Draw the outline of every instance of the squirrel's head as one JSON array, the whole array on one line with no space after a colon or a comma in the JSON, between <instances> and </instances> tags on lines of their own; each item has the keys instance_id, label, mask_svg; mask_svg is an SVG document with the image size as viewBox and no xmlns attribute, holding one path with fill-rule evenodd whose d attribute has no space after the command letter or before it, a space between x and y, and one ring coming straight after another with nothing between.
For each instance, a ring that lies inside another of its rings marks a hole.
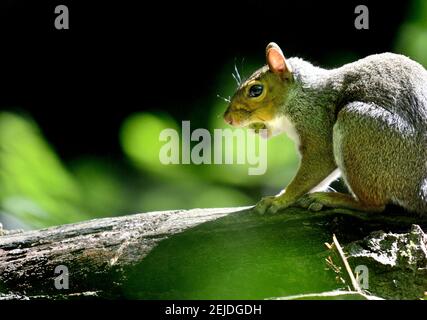
<instances>
[{"instance_id":1,"label":"squirrel's head","mask_svg":"<svg viewBox=\"0 0 427 320\"><path fill-rule=\"evenodd\" d=\"M267 64L256 71L244 82L240 85L232 98L228 107L224 115L224 119L228 124L238 127L244 127L248 126L255 129L268 129L268 123L273 120L279 115L280 108L285 102L289 87L293 80L292 70L290 66L287 62L279 46L274 43L270 43L266 48L266 56Z\"/></svg>"}]
</instances>

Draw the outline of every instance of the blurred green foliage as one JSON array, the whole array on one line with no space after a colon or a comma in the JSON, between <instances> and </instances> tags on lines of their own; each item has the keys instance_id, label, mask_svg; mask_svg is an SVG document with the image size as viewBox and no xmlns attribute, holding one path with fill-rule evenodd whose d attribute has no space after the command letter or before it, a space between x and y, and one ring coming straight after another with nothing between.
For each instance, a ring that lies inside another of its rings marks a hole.
<instances>
[{"instance_id":1,"label":"blurred green foliage","mask_svg":"<svg viewBox=\"0 0 427 320\"><path fill-rule=\"evenodd\" d=\"M35 228L83 220L89 218L155 210L202 207L238 206L254 204L262 195L275 194L289 182L298 167L298 159L293 142L283 135L268 140L268 164L265 175L253 176L248 175L248 165L194 165L163 165L159 160L159 150L166 143L159 140L159 133L166 128L174 128L180 133L182 120L191 120L191 131L200 128L207 128L212 133L215 128L226 128L221 116L227 104L216 97L217 93L226 96L231 95L235 89L235 83L231 76L235 64L230 62L218 76L210 97L206 97L203 107L195 104L191 119L175 119L167 114L142 112L129 115L118 133L123 150L122 161L96 157L80 157L64 163L44 138L36 123L26 116L6 112L0 113L0 219L7 228ZM395 52L406 54L427 66L427 1L414 0L406 21L402 24L396 37ZM351 52L334 53L324 64L334 65L339 61L350 61L356 56ZM262 64L263 60L253 60L249 58L244 67L246 76Z\"/></svg>"},{"instance_id":2,"label":"blurred green foliage","mask_svg":"<svg viewBox=\"0 0 427 320\"><path fill-rule=\"evenodd\" d=\"M9 113L1 113L0 118L0 194L1 206L4 218L19 222L32 227L38 227L51 224L75 221L84 218L80 205L82 199L79 186L49 146L42 137L35 123L28 119Z\"/></svg>"},{"instance_id":3,"label":"blurred green foliage","mask_svg":"<svg viewBox=\"0 0 427 320\"><path fill-rule=\"evenodd\" d=\"M143 112L132 114L124 121L119 134L123 152L123 161L112 162L110 158L88 157L74 159L65 164L46 141L36 123L27 116L6 112L0 113L0 179L1 220L6 228L36 228L78 221L95 217L108 216L147 211L183 208L239 206L254 204L262 194L274 193L284 187L291 178L298 165L294 144L285 135L268 140L268 163L266 175L252 176L248 175L249 164L217 165L197 165L193 164L165 165L160 162L159 157L160 148L167 142L159 140L160 131L171 128L181 132L181 120L190 120L191 132L200 127L207 128L212 134L214 129L227 128L221 116L226 107L226 103L215 97L203 115L205 119L200 119L201 114L194 112L194 119L173 119L168 114ZM219 78L221 85L213 92L226 92L231 95L236 85L229 72L234 67L230 64ZM237 145L233 144L233 151L236 155ZM223 154L227 146L223 143Z\"/></svg>"},{"instance_id":4,"label":"blurred green foliage","mask_svg":"<svg viewBox=\"0 0 427 320\"><path fill-rule=\"evenodd\" d=\"M423 0L412 0L410 8L408 18L401 26L396 39L396 52L404 54L408 56L422 64L426 67L427 65L427 1Z\"/></svg>"}]
</instances>

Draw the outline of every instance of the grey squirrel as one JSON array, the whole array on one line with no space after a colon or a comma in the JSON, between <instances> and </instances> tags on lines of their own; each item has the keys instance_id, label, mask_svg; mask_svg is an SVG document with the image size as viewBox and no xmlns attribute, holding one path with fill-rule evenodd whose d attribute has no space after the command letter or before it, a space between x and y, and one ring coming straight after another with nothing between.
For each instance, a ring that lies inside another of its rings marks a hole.
<instances>
[{"instance_id":1,"label":"grey squirrel","mask_svg":"<svg viewBox=\"0 0 427 320\"><path fill-rule=\"evenodd\" d=\"M256 71L238 87L224 115L225 121L233 126L265 128L268 137L285 132L296 142L301 159L297 173L285 190L276 196L265 197L256 205L255 210L261 213L274 213L289 206L300 206L316 211L324 207L336 207L375 212L383 211L386 204L397 204L411 212L427 215L427 71L418 63L404 56L391 53L375 54L332 70L319 68L299 58L285 58L279 46L271 42L266 49L267 64ZM335 179L341 174L351 194L332 192L317 192Z\"/></svg>"}]
</instances>

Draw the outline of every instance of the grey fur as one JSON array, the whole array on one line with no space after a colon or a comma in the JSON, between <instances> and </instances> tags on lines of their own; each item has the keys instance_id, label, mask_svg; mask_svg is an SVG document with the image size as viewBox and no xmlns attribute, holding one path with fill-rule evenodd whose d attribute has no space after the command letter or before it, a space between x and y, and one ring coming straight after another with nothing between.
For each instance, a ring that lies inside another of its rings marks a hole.
<instances>
[{"instance_id":1,"label":"grey fur","mask_svg":"<svg viewBox=\"0 0 427 320\"><path fill-rule=\"evenodd\" d=\"M410 211L426 214L427 210L427 71L418 63L404 56L391 53L384 53L370 56L336 69L328 70L316 67L309 63L298 58L287 59L293 70L293 80L285 105L280 109L294 124L302 139L301 156L313 159L312 169L326 168L316 179L319 179L334 167L338 166L356 199L362 203L380 207L388 203L397 203ZM315 161L309 154L311 149L317 152ZM319 161L326 161L327 165L319 166Z\"/></svg>"}]
</instances>

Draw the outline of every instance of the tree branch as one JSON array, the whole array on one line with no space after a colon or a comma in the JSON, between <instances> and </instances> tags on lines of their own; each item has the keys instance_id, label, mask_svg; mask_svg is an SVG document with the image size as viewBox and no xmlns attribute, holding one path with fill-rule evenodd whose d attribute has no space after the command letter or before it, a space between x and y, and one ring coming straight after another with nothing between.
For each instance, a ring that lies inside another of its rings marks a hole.
<instances>
[{"instance_id":1,"label":"tree branch","mask_svg":"<svg viewBox=\"0 0 427 320\"><path fill-rule=\"evenodd\" d=\"M226 208L222 209L205 209L181 210L145 213L120 217L97 219L79 223L54 227L46 229L13 234L0 237L0 292L5 289L37 296L64 294L55 288L54 280L58 275L54 271L57 266L62 265L66 266L72 276L74 294L91 296L95 288L95 294L102 295L114 295L114 287L119 287L125 276L124 270L128 267L140 262L160 241L185 230L206 222L215 220L226 215L244 210L246 208ZM110 281L98 281L103 278ZM104 283L105 287L98 285Z\"/></svg>"},{"instance_id":2,"label":"tree branch","mask_svg":"<svg viewBox=\"0 0 427 320\"><path fill-rule=\"evenodd\" d=\"M40 230L9 234L0 236L0 299L50 298L112 298L123 297L123 285L132 281L130 274L135 272L139 275L149 273L152 278L165 263L173 267L172 262L196 263L208 259L213 253L223 264L228 261L226 257L240 257L247 259L241 263L250 265L259 262L259 251L253 252L254 245L261 245L261 252L266 246L275 244L284 250L297 250L286 247L290 241L302 241L298 250L303 255L307 255L307 251L320 252L325 241L329 241L334 232L344 245L362 238L374 230L395 225L400 231L405 225L409 231L411 223L420 223L420 219L415 217L394 217L378 214L373 215L346 210L342 212L337 209L323 211L315 213L296 208L289 208L280 214L272 216L261 216L253 213L246 207L236 208L180 210L146 213L119 217L98 219ZM166 246L166 254L159 259L155 269L151 266L147 270L146 256L165 239L171 239ZM59 266L66 266L69 272L70 290L59 290L54 286L58 275L54 270ZM176 241L175 235L183 241L178 247L170 246L170 241ZM202 243L203 251L201 257L198 243ZM144 290L150 290L151 286L144 284ZM224 251L227 244L232 252ZM309 241L303 241L308 236L313 238ZM185 251L175 252L177 247Z\"/></svg>"}]
</instances>

